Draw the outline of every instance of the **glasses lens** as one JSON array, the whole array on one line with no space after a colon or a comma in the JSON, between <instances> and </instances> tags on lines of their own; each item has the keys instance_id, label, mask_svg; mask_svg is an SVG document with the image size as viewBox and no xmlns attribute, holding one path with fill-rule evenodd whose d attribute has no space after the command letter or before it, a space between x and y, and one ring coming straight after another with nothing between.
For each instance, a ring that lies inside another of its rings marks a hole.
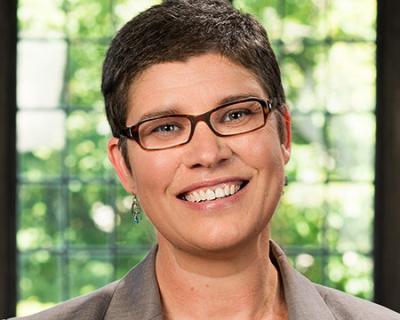
<instances>
[{"instance_id":1,"label":"glasses lens","mask_svg":"<svg viewBox=\"0 0 400 320\"><path fill-rule=\"evenodd\" d=\"M219 134L226 135L233 135L251 131L261 127L265 124L265 119L262 105L257 100L250 100L229 105L225 107L218 109L211 114L210 120L213 127Z\"/></svg>"},{"instance_id":2,"label":"glasses lens","mask_svg":"<svg viewBox=\"0 0 400 320\"><path fill-rule=\"evenodd\" d=\"M140 142L143 147L147 149L160 149L167 148L181 144L187 141L190 135L190 128L191 124L189 119L179 116L168 116L170 117L165 117L149 120L140 124L139 129L138 128Z\"/></svg>"}]
</instances>

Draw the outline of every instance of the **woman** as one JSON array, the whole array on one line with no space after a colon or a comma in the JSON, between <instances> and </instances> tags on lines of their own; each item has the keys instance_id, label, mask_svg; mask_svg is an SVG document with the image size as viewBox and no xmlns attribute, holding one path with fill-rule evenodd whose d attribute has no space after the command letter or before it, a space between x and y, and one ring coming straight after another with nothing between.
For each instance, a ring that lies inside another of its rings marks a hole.
<instances>
[{"instance_id":1,"label":"woman","mask_svg":"<svg viewBox=\"0 0 400 320\"><path fill-rule=\"evenodd\" d=\"M278 66L264 30L252 17L238 12L223 0L193 1L167 1L144 12L126 24L113 39L104 64L102 90L104 95L107 115L114 135L108 146L109 157L126 191L133 195L133 220L139 222L139 203L156 229L157 245L142 262L123 279L84 297L72 300L27 319L319 319L400 319L399 315L382 307L312 283L291 268L282 250L270 240L270 223L285 185L284 165L289 161L291 134L289 113L287 109Z\"/></svg>"}]
</instances>

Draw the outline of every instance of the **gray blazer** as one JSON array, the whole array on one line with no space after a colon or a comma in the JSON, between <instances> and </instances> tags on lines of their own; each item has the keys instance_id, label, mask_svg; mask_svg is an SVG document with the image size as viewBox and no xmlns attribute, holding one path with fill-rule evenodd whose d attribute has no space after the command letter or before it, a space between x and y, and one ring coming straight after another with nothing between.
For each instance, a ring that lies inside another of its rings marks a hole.
<instances>
[{"instance_id":1,"label":"gray blazer","mask_svg":"<svg viewBox=\"0 0 400 320\"><path fill-rule=\"evenodd\" d=\"M51 320L85 320L93 319L116 320L162 320L162 308L160 300L160 295L155 275L155 263L156 247L149 252L146 258L123 278L104 287L90 294L67 301L47 310L34 315L19 318L19 319L34 320L42 319ZM275 243L271 241L271 252L277 263L283 281L284 291L289 313L289 320L400 320L400 314L373 303L353 297L340 291L314 284L291 267L284 253Z\"/></svg>"}]
</instances>

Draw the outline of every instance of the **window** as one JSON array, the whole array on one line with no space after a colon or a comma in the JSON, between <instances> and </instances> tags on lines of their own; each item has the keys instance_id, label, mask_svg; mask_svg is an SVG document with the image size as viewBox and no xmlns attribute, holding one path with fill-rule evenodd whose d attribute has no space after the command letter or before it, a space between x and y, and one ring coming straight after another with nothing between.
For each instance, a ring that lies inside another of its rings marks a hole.
<instances>
[{"instance_id":1,"label":"window","mask_svg":"<svg viewBox=\"0 0 400 320\"><path fill-rule=\"evenodd\" d=\"M138 226L133 226L128 212L132 200L119 185L105 155L106 144L109 133L99 89L102 60L110 38L119 27L136 13L151 5L156 1L100 0L20 0L19 5L18 80L18 208L19 292L18 315L29 314L71 297L89 292L121 276L140 260L154 241L151 225L145 220ZM235 5L258 16L267 28L279 58L286 91L293 118L294 141L292 158L288 167L289 184L280 208L274 219L273 237L285 247L297 268L315 281L335 287L366 298L372 298L372 247L374 130L375 80L375 28L376 4L374 0L353 1L337 0L271 0L267 1L235 0Z\"/></svg>"}]
</instances>

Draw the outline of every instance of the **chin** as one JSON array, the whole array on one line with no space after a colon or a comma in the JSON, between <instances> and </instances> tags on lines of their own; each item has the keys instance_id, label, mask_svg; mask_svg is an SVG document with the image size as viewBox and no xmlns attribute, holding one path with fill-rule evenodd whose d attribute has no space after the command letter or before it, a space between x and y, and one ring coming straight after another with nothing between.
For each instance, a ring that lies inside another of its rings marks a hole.
<instances>
[{"instance_id":1,"label":"chin","mask_svg":"<svg viewBox=\"0 0 400 320\"><path fill-rule=\"evenodd\" d=\"M190 242L191 243L190 248L186 248L189 250L193 250L193 253L200 254L216 255L220 257L236 255L245 250L253 245L257 245L258 240L262 235L254 230L250 233L243 232L242 235L237 229L230 232L222 232L215 234L208 232L207 236L200 236L196 237L197 239L192 238Z\"/></svg>"}]
</instances>

